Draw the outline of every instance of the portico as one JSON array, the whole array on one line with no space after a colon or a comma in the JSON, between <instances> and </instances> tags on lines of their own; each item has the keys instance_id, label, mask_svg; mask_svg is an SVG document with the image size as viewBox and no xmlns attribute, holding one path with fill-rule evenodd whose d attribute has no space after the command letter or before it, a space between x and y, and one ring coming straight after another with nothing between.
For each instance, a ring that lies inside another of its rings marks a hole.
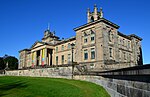
<instances>
[{"instance_id":1,"label":"portico","mask_svg":"<svg viewBox=\"0 0 150 97\"><path fill-rule=\"evenodd\" d=\"M32 62L32 67L39 66L50 66L54 63L52 61L53 51L54 47L49 45L44 44L46 43L41 42L37 42L30 48L32 48L31 51L31 61L32 59L31 64Z\"/></svg>"}]
</instances>

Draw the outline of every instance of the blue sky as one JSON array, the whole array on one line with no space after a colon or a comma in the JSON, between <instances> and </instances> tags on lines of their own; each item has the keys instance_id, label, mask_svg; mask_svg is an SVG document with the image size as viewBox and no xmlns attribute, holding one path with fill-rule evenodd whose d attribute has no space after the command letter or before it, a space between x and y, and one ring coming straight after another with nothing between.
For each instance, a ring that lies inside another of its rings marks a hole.
<instances>
[{"instance_id":1,"label":"blue sky","mask_svg":"<svg viewBox=\"0 0 150 97\"><path fill-rule=\"evenodd\" d=\"M0 0L0 52L0 56L2 56L6 54L18 57L19 55L18 51L25 48L30 48L33 43L37 40L41 40L43 36L44 32L47 28L48 23L50 23L50 30L56 32L56 35L64 38L68 38L72 36L75 36L75 31L74 33L73 28L77 27L86 23L86 11L89 7L91 11L93 11L93 7L96 3L98 8L102 7L104 12L104 17L109 20L119 25L120 26L119 31L123 33L128 35L133 33L143 38L142 44L143 50L143 54L144 62L145 64L150 63L150 59L149 61L150 55L149 47L150 37L150 8L149 3L150 5L150 0Z\"/></svg>"}]
</instances>

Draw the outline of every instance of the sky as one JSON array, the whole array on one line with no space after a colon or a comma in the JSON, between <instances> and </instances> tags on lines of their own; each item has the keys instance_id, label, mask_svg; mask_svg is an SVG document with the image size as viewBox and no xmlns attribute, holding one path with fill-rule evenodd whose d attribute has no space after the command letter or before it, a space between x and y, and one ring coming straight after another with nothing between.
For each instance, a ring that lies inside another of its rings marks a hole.
<instances>
[{"instance_id":1,"label":"sky","mask_svg":"<svg viewBox=\"0 0 150 97\"><path fill-rule=\"evenodd\" d=\"M135 34L139 36L143 39L142 42L142 48L143 54L144 64L146 64L150 63L150 59L149 61L150 55L150 29L150 8L149 3L150 5L150 0L0 0L0 55L1 57L5 55L6 54L19 58L19 54L18 51L26 48L30 48L37 40L41 40L44 34L44 32L47 28L49 22L50 26L50 31L55 31L57 36L61 38L68 38L72 36L75 36L75 31L72 29L87 23L86 12L88 7L92 11L93 11L94 5L96 3L98 8L103 7L104 17L105 18L114 23L120 26L119 31L123 33L128 35L131 34Z\"/></svg>"}]
</instances>

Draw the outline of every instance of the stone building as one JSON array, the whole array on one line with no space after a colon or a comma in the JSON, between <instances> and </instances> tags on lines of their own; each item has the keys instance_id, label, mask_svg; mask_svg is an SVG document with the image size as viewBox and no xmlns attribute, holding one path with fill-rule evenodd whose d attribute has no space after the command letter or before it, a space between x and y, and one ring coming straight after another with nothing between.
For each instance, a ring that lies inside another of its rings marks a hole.
<instances>
[{"instance_id":1,"label":"stone building","mask_svg":"<svg viewBox=\"0 0 150 97\"><path fill-rule=\"evenodd\" d=\"M94 7L94 12L90 12L90 9L87 10L87 23L81 26L74 28L75 33L76 31L76 36L66 39L64 39L60 40L58 36L55 35L55 32L51 32L49 29L44 32L44 36L41 41L37 41L28 49L24 49L20 51L19 52L20 55L19 60L20 61L19 68L36 67L41 66L66 65L71 65L72 63L72 56L73 58L73 62L77 62L80 66L84 66L88 68L90 70L100 70L115 69L128 67L132 66L141 65L143 64L142 57L141 42L141 38L134 34L128 35L126 35L118 31L119 27L118 25L104 18L102 9L101 7L99 12L98 9L96 5ZM74 48L72 49L72 44L75 44ZM73 54L72 51L73 50Z\"/></svg>"}]
</instances>

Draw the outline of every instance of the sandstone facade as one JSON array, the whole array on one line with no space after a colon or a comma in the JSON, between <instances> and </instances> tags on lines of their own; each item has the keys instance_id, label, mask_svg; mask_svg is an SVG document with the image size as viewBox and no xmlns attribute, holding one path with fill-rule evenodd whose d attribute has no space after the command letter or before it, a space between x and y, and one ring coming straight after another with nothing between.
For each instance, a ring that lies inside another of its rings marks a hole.
<instances>
[{"instance_id":1,"label":"sandstone facade","mask_svg":"<svg viewBox=\"0 0 150 97\"><path fill-rule=\"evenodd\" d=\"M132 34L130 35L126 35L118 31L119 27L118 25L104 18L102 8L101 8L99 12L98 9L95 4L94 8L94 12L90 12L90 9L87 10L87 23L74 29L75 33L76 31L76 36L67 39L63 39L61 41L58 36L55 35L55 32L52 32L48 29L44 32L44 36L41 41L37 41L28 49L24 49L20 51L19 52L19 67L20 69L29 67L48 66L67 65L71 65L72 63L72 59L73 57L73 62L77 62L80 66L84 66L85 67L89 70L106 70L122 68L129 67L137 65L141 65L143 64L142 57L141 41L142 39L136 35ZM75 44L74 48L73 44Z\"/></svg>"}]
</instances>

